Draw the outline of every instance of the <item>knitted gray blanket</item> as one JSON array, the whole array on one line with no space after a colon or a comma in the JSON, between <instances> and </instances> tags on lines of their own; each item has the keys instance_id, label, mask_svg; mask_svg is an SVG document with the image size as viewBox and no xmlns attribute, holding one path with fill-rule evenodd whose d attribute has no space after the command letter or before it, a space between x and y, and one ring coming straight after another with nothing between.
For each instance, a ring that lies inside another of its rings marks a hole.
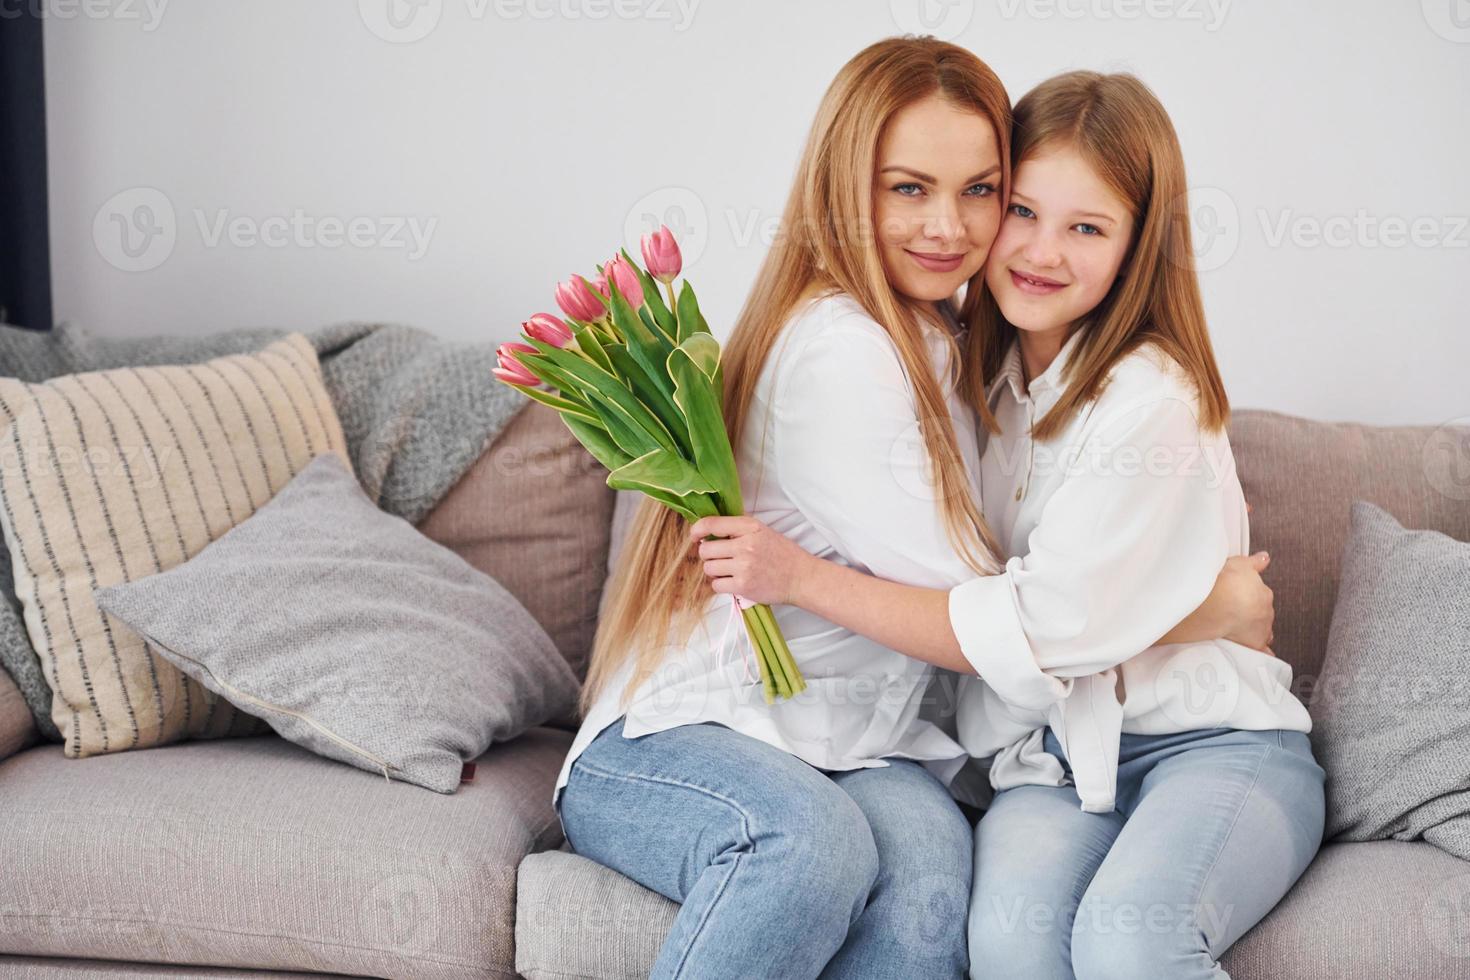
<instances>
[{"instance_id":1,"label":"knitted gray blanket","mask_svg":"<svg viewBox=\"0 0 1470 980\"><path fill-rule=\"evenodd\" d=\"M461 477L526 402L520 394L493 380L494 343L450 343L420 328L389 324L347 323L300 331L311 341L321 362L325 384L339 415L353 467L367 494L385 511L417 524ZM0 325L0 375L37 383L60 375L124 367L198 363L219 356L256 351L293 331L281 328L242 328L200 336L101 337L66 323L47 332ZM52 694L23 625L8 551L0 546L0 660L19 686L44 738L61 741L50 715Z\"/></svg>"}]
</instances>

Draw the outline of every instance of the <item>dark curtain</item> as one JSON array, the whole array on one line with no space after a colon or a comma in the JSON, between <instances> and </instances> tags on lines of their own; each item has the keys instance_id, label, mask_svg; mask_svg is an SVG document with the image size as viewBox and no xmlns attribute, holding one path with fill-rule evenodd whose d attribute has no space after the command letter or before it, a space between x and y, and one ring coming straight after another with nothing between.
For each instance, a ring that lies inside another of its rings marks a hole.
<instances>
[{"instance_id":1,"label":"dark curtain","mask_svg":"<svg viewBox=\"0 0 1470 980\"><path fill-rule=\"evenodd\" d=\"M51 329L52 315L48 237L46 140L41 5L29 3L4 3L0 5L0 322L40 329Z\"/></svg>"}]
</instances>

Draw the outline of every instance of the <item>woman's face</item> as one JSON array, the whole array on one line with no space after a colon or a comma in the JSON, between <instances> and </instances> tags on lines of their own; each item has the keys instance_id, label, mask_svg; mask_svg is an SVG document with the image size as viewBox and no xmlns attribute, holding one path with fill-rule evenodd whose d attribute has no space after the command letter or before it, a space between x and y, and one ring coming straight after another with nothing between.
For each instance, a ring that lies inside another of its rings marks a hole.
<instances>
[{"instance_id":1,"label":"woman's face","mask_svg":"<svg viewBox=\"0 0 1470 980\"><path fill-rule=\"evenodd\" d=\"M914 300L935 301L949 298L984 265L1000 223L999 184L1001 172L996 136L990 120L972 111L957 108L935 95L905 107L891 118L880 140L874 186L874 212L880 252L888 279L898 292Z\"/></svg>"},{"instance_id":2,"label":"woman's face","mask_svg":"<svg viewBox=\"0 0 1470 980\"><path fill-rule=\"evenodd\" d=\"M1007 214L996 239L986 271L986 283L1007 321L1024 332L1064 332L1103 301L1118 275L1130 243L1133 221L1129 206L1113 192L1074 149L1063 147L1044 151L1022 161L1015 169Z\"/></svg>"}]
</instances>

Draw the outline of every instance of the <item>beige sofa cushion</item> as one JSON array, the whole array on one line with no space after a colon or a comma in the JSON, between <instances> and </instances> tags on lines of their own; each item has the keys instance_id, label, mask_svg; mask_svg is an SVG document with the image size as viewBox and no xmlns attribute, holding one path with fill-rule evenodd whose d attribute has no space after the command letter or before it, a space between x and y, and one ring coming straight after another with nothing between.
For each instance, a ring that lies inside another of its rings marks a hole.
<instances>
[{"instance_id":1,"label":"beige sofa cushion","mask_svg":"<svg viewBox=\"0 0 1470 980\"><path fill-rule=\"evenodd\" d=\"M1384 508L1406 528L1436 530L1462 541L1470 540L1470 485L1452 469L1458 460L1444 451L1470 452L1470 431L1462 450L1451 443L1461 430L1428 426L1375 427L1361 424L1320 422L1256 409L1233 412L1230 438L1246 499L1251 503L1251 549L1270 551L1273 561L1264 578L1274 591L1276 613L1274 651L1295 668L1294 689L1306 701L1321 670L1338 585L1339 567L1350 524L1351 504L1361 498Z\"/></svg>"},{"instance_id":2,"label":"beige sofa cushion","mask_svg":"<svg viewBox=\"0 0 1470 980\"><path fill-rule=\"evenodd\" d=\"M531 612L570 663L579 680L585 679L606 568L615 492L606 486L607 471L578 443L552 409L529 401L483 455L418 527L424 534L455 551L473 566L495 578Z\"/></svg>"},{"instance_id":3,"label":"beige sofa cushion","mask_svg":"<svg viewBox=\"0 0 1470 980\"><path fill-rule=\"evenodd\" d=\"M61 957L0 956L0 980L117 980L264 980L265 974L232 968L171 966L153 963L125 963L117 961ZM334 973L271 971L268 980L358 980Z\"/></svg>"},{"instance_id":4,"label":"beige sofa cushion","mask_svg":"<svg viewBox=\"0 0 1470 980\"><path fill-rule=\"evenodd\" d=\"M52 716L71 759L157 745L186 738L249 734L268 730L264 722L239 711L150 651L139 636L99 611L91 590L148 576L181 564L262 506L316 454L332 450L348 458L343 433L310 342L297 332L253 354L225 356L195 365L131 368L67 375L36 384L0 378L0 426L13 422L0 440L0 514L27 630L53 692Z\"/></svg>"},{"instance_id":5,"label":"beige sofa cushion","mask_svg":"<svg viewBox=\"0 0 1470 980\"><path fill-rule=\"evenodd\" d=\"M17 955L79 957L435 980L512 977L516 867L526 853L556 844L562 834L551 804L552 785L572 738L563 732L538 727L481 755L474 779L452 796L439 796L319 757L276 736L188 742L159 751L123 752L67 763L59 745L40 746L0 763L0 856L5 898L0 903L0 949Z\"/></svg>"}]
</instances>

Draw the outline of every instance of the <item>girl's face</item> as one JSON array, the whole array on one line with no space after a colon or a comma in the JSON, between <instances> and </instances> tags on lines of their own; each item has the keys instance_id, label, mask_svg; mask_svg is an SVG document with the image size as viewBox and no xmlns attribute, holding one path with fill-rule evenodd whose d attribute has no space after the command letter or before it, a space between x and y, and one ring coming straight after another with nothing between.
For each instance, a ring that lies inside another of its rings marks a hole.
<instances>
[{"instance_id":1,"label":"girl's face","mask_svg":"<svg viewBox=\"0 0 1470 980\"><path fill-rule=\"evenodd\" d=\"M984 265L1001 220L998 192L1001 171L995 131L987 117L953 106L937 95L906 106L890 119L878 146L873 208L879 248L887 277L897 292L912 299L931 302L949 298Z\"/></svg>"},{"instance_id":2,"label":"girl's face","mask_svg":"<svg viewBox=\"0 0 1470 980\"><path fill-rule=\"evenodd\" d=\"M1022 331L1065 334L1071 325L1098 306L1110 290L1122 266L1132 235L1132 211L1071 147L1055 147L1022 161L1015 169L1008 212L996 238L986 272L986 281L1007 321Z\"/></svg>"}]
</instances>

